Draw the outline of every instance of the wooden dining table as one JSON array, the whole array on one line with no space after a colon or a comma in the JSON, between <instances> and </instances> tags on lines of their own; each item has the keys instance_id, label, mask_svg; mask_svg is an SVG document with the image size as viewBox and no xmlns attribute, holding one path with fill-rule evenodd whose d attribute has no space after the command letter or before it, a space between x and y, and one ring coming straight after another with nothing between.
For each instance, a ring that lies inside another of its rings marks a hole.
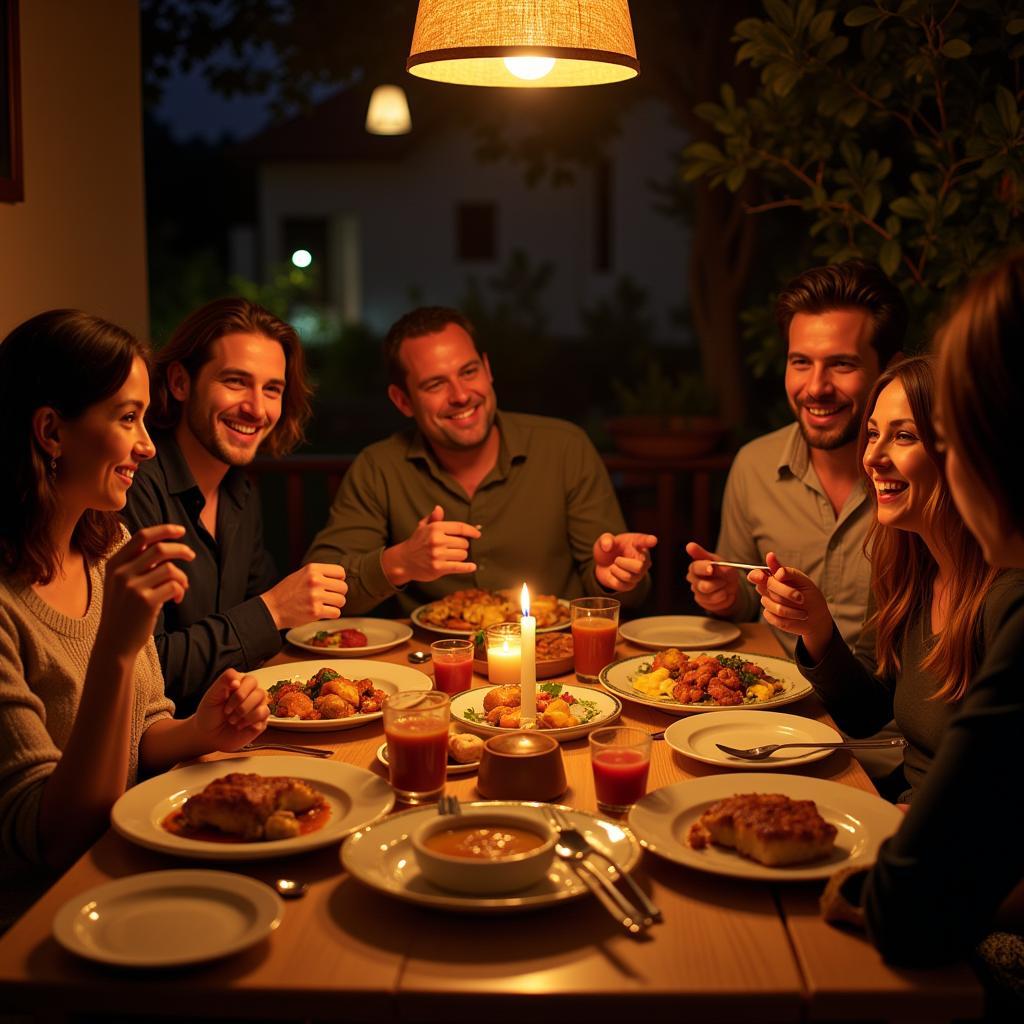
<instances>
[{"instance_id":1,"label":"wooden dining table","mask_svg":"<svg viewBox=\"0 0 1024 1024\"><path fill-rule=\"evenodd\" d=\"M633 876L661 907L664 919L639 939L628 936L591 896L516 915L450 913L404 903L365 886L344 872L336 846L277 860L208 864L152 852L108 830L0 940L0 1012L33 1013L50 1021L78 1013L213 1018L524 1022L595 1020L665 1021L932 1020L968 1019L982 1014L982 989L967 964L928 971L888 967L861 933L823 923L817 905L823 883L771 884L708 874L644 853ZM180 867L213 867L235 871L269 883L283 874L310 884L306 897L288 903L281 926L258 945L221 961L185 968L140 970L105 967L76 957L59 946L51 931L55 914L66 901L110 881L142 872ZM264 736L331 748L333 759L386 775L375 756L384 732L376 721L351 730L301 734L271 728ZM569 788L559 802L584 811L597 810L586 738L565 743L562 750ZM649 790L724 771L677 754L664 741L653 744ZM874 793L871 781L848 751L789 771ZM766 625L748 624L732 648L753 654L782 654ZM626 701L622 722L661 731L676 719L657 709ZM433 637L417 630L412 639L375 658L405 665L410 651L426 649ZM465 800L478 799L475 774L449 777L447 791ZM813 694L785 708L790 713L831 721ZM310 653L287 647L275 661L309 660ZM646 652L620 641L617 657Z\"/></svg>"}]
</instances>

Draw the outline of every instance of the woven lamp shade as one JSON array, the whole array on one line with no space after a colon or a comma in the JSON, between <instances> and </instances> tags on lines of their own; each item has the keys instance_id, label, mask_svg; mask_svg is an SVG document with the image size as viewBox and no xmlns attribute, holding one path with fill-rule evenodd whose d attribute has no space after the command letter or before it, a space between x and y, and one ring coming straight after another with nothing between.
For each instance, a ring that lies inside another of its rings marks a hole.
<instances>
[{"instance_id":1,"label":"woven lamp shade","mask_svg":"<svg viewBox=\"0 0 1024 1024\"><path fill-rule=\"evenodd\" d=\"M411 74L435 81L469 85L529 88L595 85L621 81L635 77L639 71L627 0L424 0L420 0L407 69ZM527 79L511 72L505 58L547 58L551 69Z\"/></svg>"}]
</instances>

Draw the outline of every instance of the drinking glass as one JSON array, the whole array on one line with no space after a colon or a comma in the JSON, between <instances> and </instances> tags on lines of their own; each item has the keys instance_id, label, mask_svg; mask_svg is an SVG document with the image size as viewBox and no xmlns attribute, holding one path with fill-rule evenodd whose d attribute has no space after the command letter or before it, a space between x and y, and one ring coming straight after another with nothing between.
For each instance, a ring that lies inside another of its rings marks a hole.
<instances>
[{"instance_id":1,"label":"drinking glass","mask_svg":"<svg viewBox=\"0 0 1024 1024\"><path fill-rule=\"evenodd\" d=\"M587 683L596 683L601 670L614 660L620 605L618 600L601 597L586 597L571 600L570 605L574 661L577 680Z\"/></svg>"},{"instance_id":2,"label":"drinking glass","mask_svg":"<svg viewBox=\"0 0 1024 1024\"><path fill-rule=\"evenodd\" d=\"M521 676L521 625L517 622L502 622L489 625L485 631L485 642L488 666L488 679L493 684L499 685L508 684L519 685Z\"/></svg>"},{"instance_id":3,"label":"drinking glass","mask_svg":"<svg viewBox=\"0 0 1024 1024\"><path fill-rule=\"evenodd\" d=\"M431 644L431 656L434 669L434 688L450 695L455 695L472 687L474 646L472 640L460 639L445 639L436 641Z\"/></svg>"},{"instance_id":4,"label":"drinking glass","mask_svg":"<svg viewBox=\"0 0 1024 1024\"><path fill-rule=\"evenodd\" d=\"M614 726L595 730L588 736L598 808L605 813L623 814L646 793L652 742L650 733L640 728Z\"/></svg>"},{"instance_id":5,"label":"drinking glass","mask_svg":"<svg viewBox=\"0 0 1024 1024\"><path fill-rule=\"evenodd\" d=\"M398 692L388 697L383 703L383 721L388 750L389 779L398 799L411 804L428 802L443 793L447 770L448 732L450 713L450 697L437 690L426 691Z\"/></svg>"}]
</instances>

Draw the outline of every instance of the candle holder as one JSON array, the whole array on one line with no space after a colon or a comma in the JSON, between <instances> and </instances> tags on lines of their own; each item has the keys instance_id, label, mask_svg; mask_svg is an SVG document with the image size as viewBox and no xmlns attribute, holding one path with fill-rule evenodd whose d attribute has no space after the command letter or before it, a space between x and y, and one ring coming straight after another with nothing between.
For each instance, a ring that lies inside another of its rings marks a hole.
<instances>
[{"instance_id":1,"label":"candle holder","mask_svg":"<svg viewBox=\"0 0 1024 1024\"><path fill-rule=\"evenodd\" d=\"M487 656L488 678L491 683L497 685L512 684L516 685L520 684L521 666L521 627L519 622L502 622L489 625L485 631L485 644Z\"/></svg>"}]
</instances>

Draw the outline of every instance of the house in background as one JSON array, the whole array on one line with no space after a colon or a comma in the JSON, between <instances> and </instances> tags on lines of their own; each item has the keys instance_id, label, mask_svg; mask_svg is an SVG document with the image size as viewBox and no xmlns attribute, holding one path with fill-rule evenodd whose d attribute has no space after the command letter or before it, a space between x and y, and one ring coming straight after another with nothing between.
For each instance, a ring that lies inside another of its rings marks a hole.
<instances>
[{"instance_id":1,"label":"house in background","mask_svg":"<svg viewBox=\"0 0 1024 1024\"><path fill-rule=\"evenodd\" d=\"M550 261L554 273L542 299L550 332L570 337L581 333L580 311L609 295L626 274L647 292L647 307L658 342L682 341L682 332L671 315L684 301L689 247L684 223L659 211L652 182L671 182L684 138L662 102L647 99L634 106L601 160L577 167L572 184L558 187L545 183L530 187L521 166L507 159L485 161L477 154L478 138L457 108L465 91L431 85L412 102L412 133L400 136L371 136L364 128L368 90L346 90L317 105L309 114L266 130L237 148L238 159L254 164L258 178L258 224L233 233L233 271L265 281L299 249L307 249L319 269L317 298L348 322L363 322L378 333L415 304L460 304L472 276L485 281L522 250L533 267Z\"/></svg>"}]
</instances>

